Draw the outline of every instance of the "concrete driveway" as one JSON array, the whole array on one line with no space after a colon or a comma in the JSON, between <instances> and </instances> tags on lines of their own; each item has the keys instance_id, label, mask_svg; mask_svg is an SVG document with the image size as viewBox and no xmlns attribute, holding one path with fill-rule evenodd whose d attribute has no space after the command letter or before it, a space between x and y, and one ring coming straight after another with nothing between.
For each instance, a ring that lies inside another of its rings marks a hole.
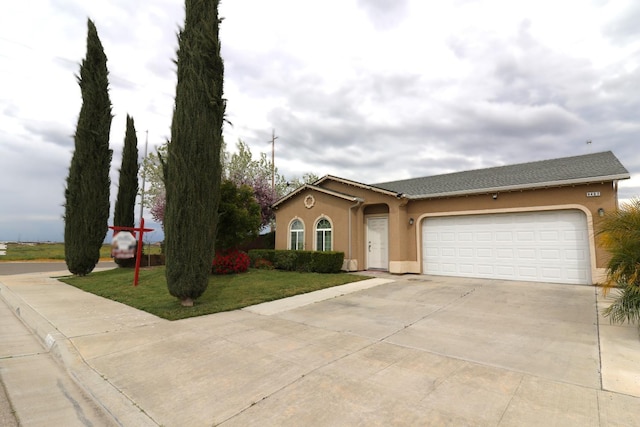
<instances>
[{"instance_id":1,"label":"concrete driveway","mask_svg":"<svg viewBox=\"0 0 640 427\"><path fill-rule=\"evenodd\" d=\"M568 286L538 283L508 282L440 277L410 276L409 277L353 295L282 313L278 317L321 328L360 336L369 339L454 358L594 388L600 387L598 339L594 287Z\"/></svg>"},{"instance_id":2,"label":"concrete driveway","mask_svg":"<svg viewBox=\"0 0 640 427\"><path fill-rule=\"evenodd\" d=\"M407 275L398 277L380 273L374 287L347 293L336 288L334 297L312 293L293 301L281 300L236 311L170 322L46 278L34 283L35 276L4 276L0 294L15 312L32 319L33 328L61 358L74 378L122 425L327 426L378 425L594 426L640 425L640 368L640 345L635 327L621 327L602 339L595 287ZM623 353L633 364L620 371L609 355ZM615 380L625 371L625 388L600 373L603 366ZM626 347L618 352L622 336Z\"/></svg>"},{"instance_id":3,"label":"concrete driveway","mask_svg":"<svg viewBox=\"0 0 640 427\"><path fill-rule=\"evenodd\" d=\"M274 424L291 422L288 412L302 417L303 423L310 425L320 420L322 425L340 424L345 414L354 414L347 424L379 424L381 411L388 415L381 424L430 425L605 425L613 424L634 425L640 422L640 415L632 405L640 404L640 399L603 392L596 292L594 287L521 282L422 276L382 276L394 278L394 282L342 297L274 314L277 318L315 327L322 331L336 331L353 343L362 338L362 347L319 369L291 390L282 392L277 406L268 401L262 402L235 419L233 425L256 425L267 416ZM289 403L298 401L306 394L310 400L319 395L331 403L325 411L304 417L304 411L297 410ZM614 399L616 410L624 410L615 421L606 407ZM639 369L635 369L635 390L640 392ZM362 412L374 414L370 420L363 421ZM640 341L632 335L639 356Z\"/></svg>"}]
</instances>

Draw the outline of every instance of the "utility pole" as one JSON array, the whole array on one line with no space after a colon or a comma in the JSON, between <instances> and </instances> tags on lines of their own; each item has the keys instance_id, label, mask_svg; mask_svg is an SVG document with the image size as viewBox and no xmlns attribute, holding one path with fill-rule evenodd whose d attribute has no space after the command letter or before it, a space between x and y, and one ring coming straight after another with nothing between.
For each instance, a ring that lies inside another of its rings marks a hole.
<instances>
[{"instance_id":1,"label":"utility pole","mask_svg":"<svg viewBox=\"0 0 640 427\"><path fill-rule=\"evenodd\" d=\"M275 190L275 141L278 137L275 136L275 131L276 130L272 129L272 137L270 141L272 145L272 161L271 165L272 173L272 189Z\"/></svg>"},{"instance_id":2,"label":"utility pole","mask_svg":"<svg viewBox=\"0 0 640 427\"><path fill-rule=\"evenodd\" d=\"M144 209L144 199L145 195L146 177L146 171L144 167L144 160L145 160L147 156L148 146L148 134L150 133L146 129L145 146L144 155L142 165L143 163L142 172L142 182L140 208L140 217L142 220Z\"/></svg>"}]
</instances>

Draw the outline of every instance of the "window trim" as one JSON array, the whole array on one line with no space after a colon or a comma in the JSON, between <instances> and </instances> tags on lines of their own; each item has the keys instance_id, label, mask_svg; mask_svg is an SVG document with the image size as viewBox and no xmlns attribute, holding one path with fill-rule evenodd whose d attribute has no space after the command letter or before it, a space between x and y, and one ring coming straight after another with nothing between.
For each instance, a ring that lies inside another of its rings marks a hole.
<instances>
[{"instance_id":1,"label":"window trim","mask_svg":"<svg viewBox=\"0 0 640 427\"><path fill-rule=\"evenodd\" d=\"M287 244L289 250L304 250L305 244L305 225L303 220L298 217L294 217L290 222L288 227L288 231ZM299 236L298 243L301 243L302 248L292 248L292 239L291 239L293 231ZM300 230L292 230L292 226L297 222L301 223L302 229Z\"/></svg>"},{"instance_id":2,"label":"window trim","mask_svg":"<svg viewBox=\"0 0 640 427\"><path fill-rule=\"evenodd\" d=\"M334 226L333 223L329 217L325 215L322 215L316 219L314 227L314 239L313 246L315 251L332 251L334 247L333 244L333 230ZM323 249L318 249L318 231L323 230ZM327 229L319 229L318 226L322 220L326 220L330 227ZM326 249L326 234L325 234L328 230L329 234L329 249Z\"/></svg>"}]
</instances>

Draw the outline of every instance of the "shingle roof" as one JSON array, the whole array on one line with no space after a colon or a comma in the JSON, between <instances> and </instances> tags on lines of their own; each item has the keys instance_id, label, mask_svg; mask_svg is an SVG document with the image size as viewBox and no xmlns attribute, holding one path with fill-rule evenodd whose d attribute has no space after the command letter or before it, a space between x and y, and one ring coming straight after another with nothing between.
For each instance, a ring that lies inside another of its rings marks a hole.
<instances>
[{"instance_id":1,"label":"shingle roof","mask_svg":"<svg viewBox=\"0 0 640 427\"><path fill-rule=\"evenodd\" d=\"M569 185L583 183L624 179L630 178L629 173L611 151L585 155L511 165L411 179L373 184L373 186L403 194L410 198L421 198L438 197L486 192L508 191L538 187Z\"/></svg>"}]
</instances>

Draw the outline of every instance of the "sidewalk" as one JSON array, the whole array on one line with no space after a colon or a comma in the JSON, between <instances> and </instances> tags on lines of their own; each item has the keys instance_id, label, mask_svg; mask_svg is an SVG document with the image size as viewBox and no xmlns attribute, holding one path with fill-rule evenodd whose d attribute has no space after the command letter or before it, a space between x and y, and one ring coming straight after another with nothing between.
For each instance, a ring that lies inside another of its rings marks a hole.
<instances>
[{"instance_id":1,"label":"sidewalk","mask_svg":"<svg viewBox=\"0 0 640 427\"><path fill-rule=\"evenodd\" d=\"M37 273L0 277L0 296L3 322L20 320L31 330L29 336L20 334L19 326L12 325L12 329L7 331L13 340L19 339L26 347L18 350L19 354L2 360L2 377L10 380L5 382L7 393L22 426L56 425L77 426L93 425L97 426L110 425L155 425L116 388L106 382L83 357L67 334L66 326L76 322L83 317L99 316L100 303L107 302L59 282L48 276L69 274L68 270L57 273ZM111 311L109 303L102 308ZM89 328L99 325L95 321ZM16 317L8 318L12 313Z\"/></svg>"},{"instance_id":2,"label":"sidewalk","mask_svg":"<svg viewBox=\"0 0 640 427\"><path fill-rule=\"evenodd\" d=\"M111 417L95 404L89 395L83 392L72 379L64 368L21 321L4 302L0 303L0 427L18 427L17 413L23 426L49 425L62 426L88 425L99 426L115 425ZM12 395L11 402L6 392Z\"/></svg>"},{"instance_id":3,"label":"sidewalk","mask_svg":"<svg viewBox=\"0 0 640 427\"><path fill-rule=\"evenodd\" d=\"M118 303L89 294L48 277L56 273L0 276L0 298L27 325L91 400L119 426L287 425L540 425L577 426L640 425L640 343L636 327L609 325L608 320L584 312L595 308L594 287L547 287L577 294L588 306L576 308L575 321L550 330L552 323L531 322L526 335L516 336L507 330L499 337L503 317L495 317L495 329L469 348L489 344L500 353L449 354L429 348L441 338L444 348L453 340L470 341L452 322L461 313L469 313L469 298L491 295L510 286L477 281L471 294L468 284L447 280L421 280L384 275L367 282L372 288L334 289L338 294L355 293L315 304L315 295L309 294L297 301L285 300L235 311L170 322ZM533 345L525 340L532 339L541 353L524 355L532 361L562 359L554 356L556 351L576 361L574 366L538 367L508 350ZM447 334L425 337L424 333L439 324L433 321L446 314ZM15 389L8 394L19 417L31 408L22 404ZM573 347L543 333L578 339ZM526 320L521 306L516 318ZM578 328L579 334L564 328Z\"/></svg>"}]
</instances>

